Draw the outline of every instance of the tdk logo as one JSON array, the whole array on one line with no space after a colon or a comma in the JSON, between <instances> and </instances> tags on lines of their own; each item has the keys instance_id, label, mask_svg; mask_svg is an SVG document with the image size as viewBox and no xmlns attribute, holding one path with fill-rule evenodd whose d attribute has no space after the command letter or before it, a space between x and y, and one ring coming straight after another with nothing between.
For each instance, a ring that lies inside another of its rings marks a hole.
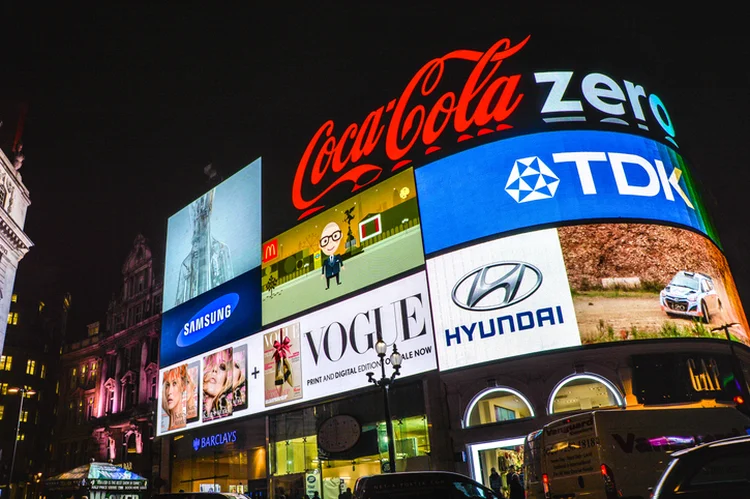
<instances>
[{"instance_id":1,"label":"tdk logo","mask_svg":"<svg viewBox=\"0 0 750 499\"><path fill-rule=\"evenodd\" d=\"M543 279L542 273L537 267L525 262L510 261L495 263L473 270L459 279L453 289L451 298L458 307L475 312L485 312L507 308L520 303L532 296L541 286ZM557 305L530 310L523 310L461 325L445 330L446 346L503 335L507 332L525 331L565 322L562 307Z\"/></svg>"},{"instance_id":2,"label":"tdk logo","mask_svg":"<svg viewBox=\"0 0 750 499\"><path fill-rule=\"evenodd\" d=\"M499 262L473 270L461 278L454 286L451 297L456 305L467 310L473 310L477 311L501 309L523 301L540 288L543 279L541 271L533 265L522 262Z\"/></svg>"},{"instance_id":3,"label":"tdk logo","mask_svg":"<svg viewBox=\"0 0 750 499\"><path fill-rule=\"evenodd\" d=\"M185 323L177 337L176 344L180 347L184 347L189 346L205 338L223 324L232 314L235 310L239 302L239 295L236 293L229 293L213 301L204 307Z\"/></svg>"},{"instance_id":4,"label":"tdk logo","mask_svg":"<svg viewBox=\"0 0 750 499\"><path fill-rule=\"evenodd\" d=\"M554 164L568 164L575 169L583 195L597 195L597 186L594 180L593 169L608 168L612 173L617 192L624 196L655 197L661 193L669 201L676 201L675 193L690 209L695 208L679 183L683 171L676 167L668 174L664 164L661 160L654 160L653 164L648 160L638 155L615 152L588 152L568 152L551 154ZM505 187L506 192L518 203L552 198L556 193L560 180L540 158L534 156L516 160L514 164ZM639 182L634 181L632 177L637 168L645 174L647 183L643 182L643 175L639 175Z\"/></svg>"}]
</instances>

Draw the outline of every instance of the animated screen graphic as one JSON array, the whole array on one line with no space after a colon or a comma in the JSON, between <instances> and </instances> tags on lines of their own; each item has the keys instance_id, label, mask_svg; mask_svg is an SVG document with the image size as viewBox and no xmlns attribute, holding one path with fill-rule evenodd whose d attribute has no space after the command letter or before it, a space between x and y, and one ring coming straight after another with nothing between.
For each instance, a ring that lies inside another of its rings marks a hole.
<instances>
[{"instance_id":1,"label":"animated screen graphic","mask_svg":"<svg viewBox=\"0 0 750 499\"><path fill-rule=\"evenodd\" d=\"M262 249L262 296L263 324L269 324L324 303L335 300L365 287L424 264L420 225L413 171L409 169L303 222L294 228L264 243Z\"/></svg>"},{"instance_id":2,"label":"animated screen graphic","mask_svg":"<svg viewBox=\"0 0 750 499\"><path fill-rule=\"evenodd\" d=\"M431 254L479 239L532 227L575 221L652 221L678 225L701 232L718 244L718 238L706 214L684 161L673 149L652 140L637 136L604 131L556 131L516 137L479 146L421 167L415 171L423 229L425 254Z\"/></svg>"},{"instance_id":3,"label":"animated screen graphic","mask_svg":"<svg viewBox=\"0 0 750 499\"><path fill-rule=\"evenodd\" d=\"M260 265L259 255L261 222L261 160L258 159L206 193L168 219L163 302L164 312L182 304Z\"/></svg>"}]
</instances>

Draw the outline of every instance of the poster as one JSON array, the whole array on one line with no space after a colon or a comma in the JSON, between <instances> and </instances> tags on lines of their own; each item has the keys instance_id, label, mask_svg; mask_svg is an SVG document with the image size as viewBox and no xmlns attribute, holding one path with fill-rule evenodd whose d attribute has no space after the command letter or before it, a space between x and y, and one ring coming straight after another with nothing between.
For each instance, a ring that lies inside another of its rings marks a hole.
<instances>
[{"instance_id":1,"label":"poster","mask_svg":"<svg viewBox=\"0 0 750 499\"><path fill-rule=\"evenodd\" d=\"M294 323L264 334L264 366L265 406L270 406L302 398L301 348L301 339L299 323Z\"/></svg>"}]
</instances>

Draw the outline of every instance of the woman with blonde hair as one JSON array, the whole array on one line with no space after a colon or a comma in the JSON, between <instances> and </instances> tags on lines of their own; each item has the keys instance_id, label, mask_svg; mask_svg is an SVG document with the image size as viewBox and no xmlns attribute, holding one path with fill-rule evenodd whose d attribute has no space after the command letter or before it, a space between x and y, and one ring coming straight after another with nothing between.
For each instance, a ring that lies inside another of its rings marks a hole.
<instances>
[{"instance_id":1,"label":"woman with blonde hair","mask_svg":"<svg viewBox=\"0 0 750 499\"><path fill-rule=\"evenodd\" d=\"M165 372L163 380L162 405L164 412L168 419L167 431L185 427L186 423L186 403L189 396L187 391L189 384L189 379L186 365L182 365Z\"/></svg>"},{"instance_id":2,"label":"woman with blonde hair","mask_svg":"<svg viewBox=\"0 0 750 499\"><path fill-rule=\"evenodd\" d=\"M233 362L232 357L232 349L230 348L209 355L204 358L203 383L203 421L207 421L230 415L232 414Z\"/></svg>"}]
</instances>

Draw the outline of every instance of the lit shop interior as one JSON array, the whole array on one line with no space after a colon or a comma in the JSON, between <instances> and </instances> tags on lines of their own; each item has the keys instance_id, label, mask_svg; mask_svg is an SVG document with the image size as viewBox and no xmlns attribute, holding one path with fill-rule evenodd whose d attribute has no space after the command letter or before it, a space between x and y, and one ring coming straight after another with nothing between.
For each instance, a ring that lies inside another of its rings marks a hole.
<instances>
[{"instance_id":1,"label":"lit shop interior","mask_svg":"<svg viewBox=\"0 0 750 499\"><path fill-rule=\"evenodd\" d=\"M279 496L281 489L287 497L313 496L315 490L322 499L338 498L339 494L349 488L353 490L357 477L382 473L388 458L388 441L384 412L382 391L374 389L365 394L275 415L269 416L269 489L273 497ZM390 394L394 434L397 471L430 470L429 454L430 450L428 425L421 383L402 382L395 384ZM353 417L361 426L361 433L352 448L340 452L326 452L324 443L318 442L317 431L321 424L329 418L341 415Z\"/></svg>"},{"instance_id":2,"label":"lit shop interior","mask_svg":"<svg viewBox=\"0 0 750 499\"><path fill-rule=\"evenodd\" d=\"M264 498L267 493L266 474L265 419L263 416L229 423L207 425L199 430L189 431L173 437L171 448L172 455L171 492L230 492L243 493L252 498ZM212 441L210 437L218 435L223 437Z\"/></svg>"},{"instance_id":3,"label":"lit shop interior","mask_svg":"<svg viewBox=\"0 0 750 499\"><path fill-rule=\"evenodd\" d=\"M551 393L548 410L550 414L619 406L624 405L624 400L612 383L602 377L586 374L578 374L562 380ZM491 387L477 394L467 407L464 422L464 428L493 424L501 424L535 417L534 409L524 395L510 387ZM510 438L469 445L472 473L474 478L489 487L489 477L493 467L501 477L503 491L507 496L509 492L507 479L513 467L522 474L524 435L518 435Z\"/></svg>"}]
</instances>

